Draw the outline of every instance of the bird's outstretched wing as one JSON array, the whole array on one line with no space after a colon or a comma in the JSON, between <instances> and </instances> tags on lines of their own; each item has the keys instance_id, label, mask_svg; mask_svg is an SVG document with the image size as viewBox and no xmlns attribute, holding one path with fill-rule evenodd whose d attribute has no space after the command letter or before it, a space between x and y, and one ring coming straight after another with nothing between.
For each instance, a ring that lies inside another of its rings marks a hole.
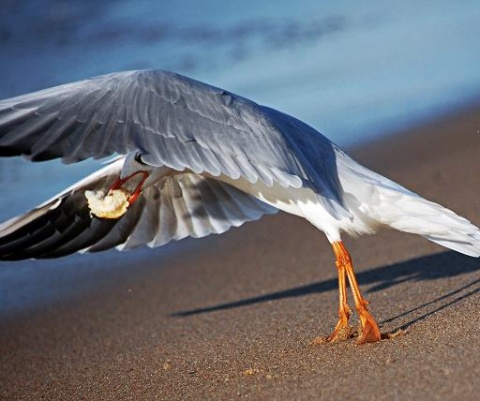
<instances>
[{"instance_id":1,"label":"bird's outstretched wing","mask_svg":"<svg viewBox=\"0 0 480 401\"><path fill-rule=\"evenodd\" d=\"M308 186L314 189L332 215L340 218L348 215L342 204L342 196L336 173L335 154L329 141L314 129L291 117L228 92L170 72L146 70L110 74L0 101L0 156L24 155L35 162L59 157L68 164L91 157L103 158L113 154L139 153L143 162L155 166L167 166L176 170L187 169L196 173L207 173L214 176L223 174L235 179L241 176L252 182L261 180L271 187L274 181L283 186L299 187Z\"/></svg>"},{"instance_id":2,"label":"bird's outstretched wing","mask_svg":"<svg viewBox=\"0 0 480 401\"><path fill-rule=\"evenodd\" d=\"M96 252L115 247L119 249L130 249L146 244L151 247L160 246L172 240L178 240L189 236L199 238L214 233L222 233L233 227L237 227L248 221L256 220L265 214L275 214L276 209L237 189L214 179L192 173L180 172L176 174L170 174L146 188L121 219L99 219L92 216L84 194L85 190L96 190L111 186L122 168L123 160L118 160L76 184L62 193L33 210L0 225L0 260L15 260L29 258L47 258L63 256L78 251Z\"/></svg>"}]
</instances>

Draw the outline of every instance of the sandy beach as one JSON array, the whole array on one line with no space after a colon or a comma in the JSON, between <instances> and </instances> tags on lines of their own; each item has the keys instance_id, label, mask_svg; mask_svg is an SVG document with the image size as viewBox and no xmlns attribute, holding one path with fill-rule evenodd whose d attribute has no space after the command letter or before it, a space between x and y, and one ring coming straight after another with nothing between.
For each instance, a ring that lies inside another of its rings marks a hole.
<instances>
[{"instance_id":1,"label":"sandy beach","mask_svg":"<svg viewBox=\"0 0 480 401\"><path fill-rule=\"evenodd\" d=\"M223 234L199 240L188 240L166 248L126 253L110 252L99 255L78 255L58 260L3 263L0 268L12 269L18 265L19 275L5 279L1 286L8 293L0 317L0 399L5 400L329 400L477 400L479 392L480 341L478 313L480 305L480 261L440 247L417 236L384 230L375 236L344 240L354 259L359 281L384 334L404 328L406 335L358 347L353 340L338 344L310 345L315 336L329 334L337 319L337 281L332 252L325 236L303 220L280 213ZM430 199L438 202L480 225L480 159L479 155L480 103L406 132L399 132L349 151L357 160ZM45 289L38 295L33 295L37 286Z\"/></svg>"}]
</instances>

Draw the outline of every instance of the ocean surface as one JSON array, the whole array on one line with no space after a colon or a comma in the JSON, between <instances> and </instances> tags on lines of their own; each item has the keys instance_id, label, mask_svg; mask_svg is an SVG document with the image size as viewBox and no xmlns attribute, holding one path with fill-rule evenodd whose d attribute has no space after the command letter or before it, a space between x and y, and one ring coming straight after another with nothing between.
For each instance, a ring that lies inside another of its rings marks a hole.
<instances>
[{"instance_id":1,"label":"ocean surface","mask_svg":"<svg viewBox=\"0 0 480 401\"><path fill-rule=\"evenodd\" d=\"M480 4L479 0L447 1L412 1L392 2L377 0L366 2L309 0L297 2L288 1L222 0L184 1L160 0L119 1L69 0L3 0L0 18L0 98L5 98L88 77L121 70L152 68L172 70L229 90L295 116L310 124L340 145L349 146L394 131L399 131L464 106L480 96ZM31 164L19 158L0 159L0 222L44 201L96 168L99 164L90 161L66 167L57 161ZM71 293L62 285L46 285L40 298L34 295L41 281L36 279L54 269L63 268L86 256L76 256L61 262L26 262L2 265L0 271L0 305L5 308L36 303L56 295L54 288ZM96 256L92 260L101 261L109 256Z\"/></svg>"}]
</instances>

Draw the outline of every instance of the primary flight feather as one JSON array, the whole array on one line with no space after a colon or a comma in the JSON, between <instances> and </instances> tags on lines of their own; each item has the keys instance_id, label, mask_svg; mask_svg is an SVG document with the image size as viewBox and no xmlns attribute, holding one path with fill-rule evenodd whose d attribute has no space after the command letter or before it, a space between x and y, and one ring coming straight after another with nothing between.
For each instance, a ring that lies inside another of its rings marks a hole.
<instances>
[{"instance_id":1,"label":"primary flight feather","mask_svg":"<svg viewBox=\"0 0 480 401\"><path fill-rule=\"evenodd\" d=\"M110 248L127 249L143 245L154 247L189 236L200 237L224 231L280 210L305 218L325 233L334 250L339 277L340 299L339 320L328 341L344 340L351 335L346 289L347 279L350 284L361 325L358 343L380 340L381 334L358 288L350 256L341 239L342 232L355 236L375 233L379 227L388 227L421 235L430 240L470 256L480 257L480 230L464 218L437 204L426 200L392 181L360 165L316 130L292 117L226 91L171 72L146 70L114 73L0 101L0 156L23 156L33 161L61 158L67 164L93 157L97 159L118 155L114 161L33 210L0 225L0 260L58 257L78 251L94 252Z\"/></svg>"}]
</instances>

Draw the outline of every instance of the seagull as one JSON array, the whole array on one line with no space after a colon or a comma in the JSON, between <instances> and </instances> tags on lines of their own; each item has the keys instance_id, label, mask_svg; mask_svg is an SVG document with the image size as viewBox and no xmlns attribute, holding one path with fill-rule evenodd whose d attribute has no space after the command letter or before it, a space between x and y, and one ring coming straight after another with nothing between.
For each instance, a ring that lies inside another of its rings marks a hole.
<instances>
[{"instance_id":1,"label":"seagull","mask_svg":"<svg viewBox=\"0 0 480 401\"><path fill-rule=\"evenodd\" d=\"M138 70L108 74L0 101L0 156L23 156L34 162L60 158L66 165L91 158L110 162L41 205L0 225L0 260L59 257L76 252L95 252L113 248L125 250L145 245L155 247L187 237L203 237L213 233L220 233L279 210L304 218L325 234L333 249L339 284L339 318L334 330L325 340L329 342L343 341L354 336L349 322L352 312L347 301L347 282L350 287L360 324L356 343L376 342L382 338L379 328L358 285L351 257L342 240L343 233L354 237L373 233L384 227L420 235L436 243L473 257L480 257L480 230L466 219L445 208L362 166L315 129L295 118L227 91L172 72L157 70Z\"/></svg>"}]
</instances>

